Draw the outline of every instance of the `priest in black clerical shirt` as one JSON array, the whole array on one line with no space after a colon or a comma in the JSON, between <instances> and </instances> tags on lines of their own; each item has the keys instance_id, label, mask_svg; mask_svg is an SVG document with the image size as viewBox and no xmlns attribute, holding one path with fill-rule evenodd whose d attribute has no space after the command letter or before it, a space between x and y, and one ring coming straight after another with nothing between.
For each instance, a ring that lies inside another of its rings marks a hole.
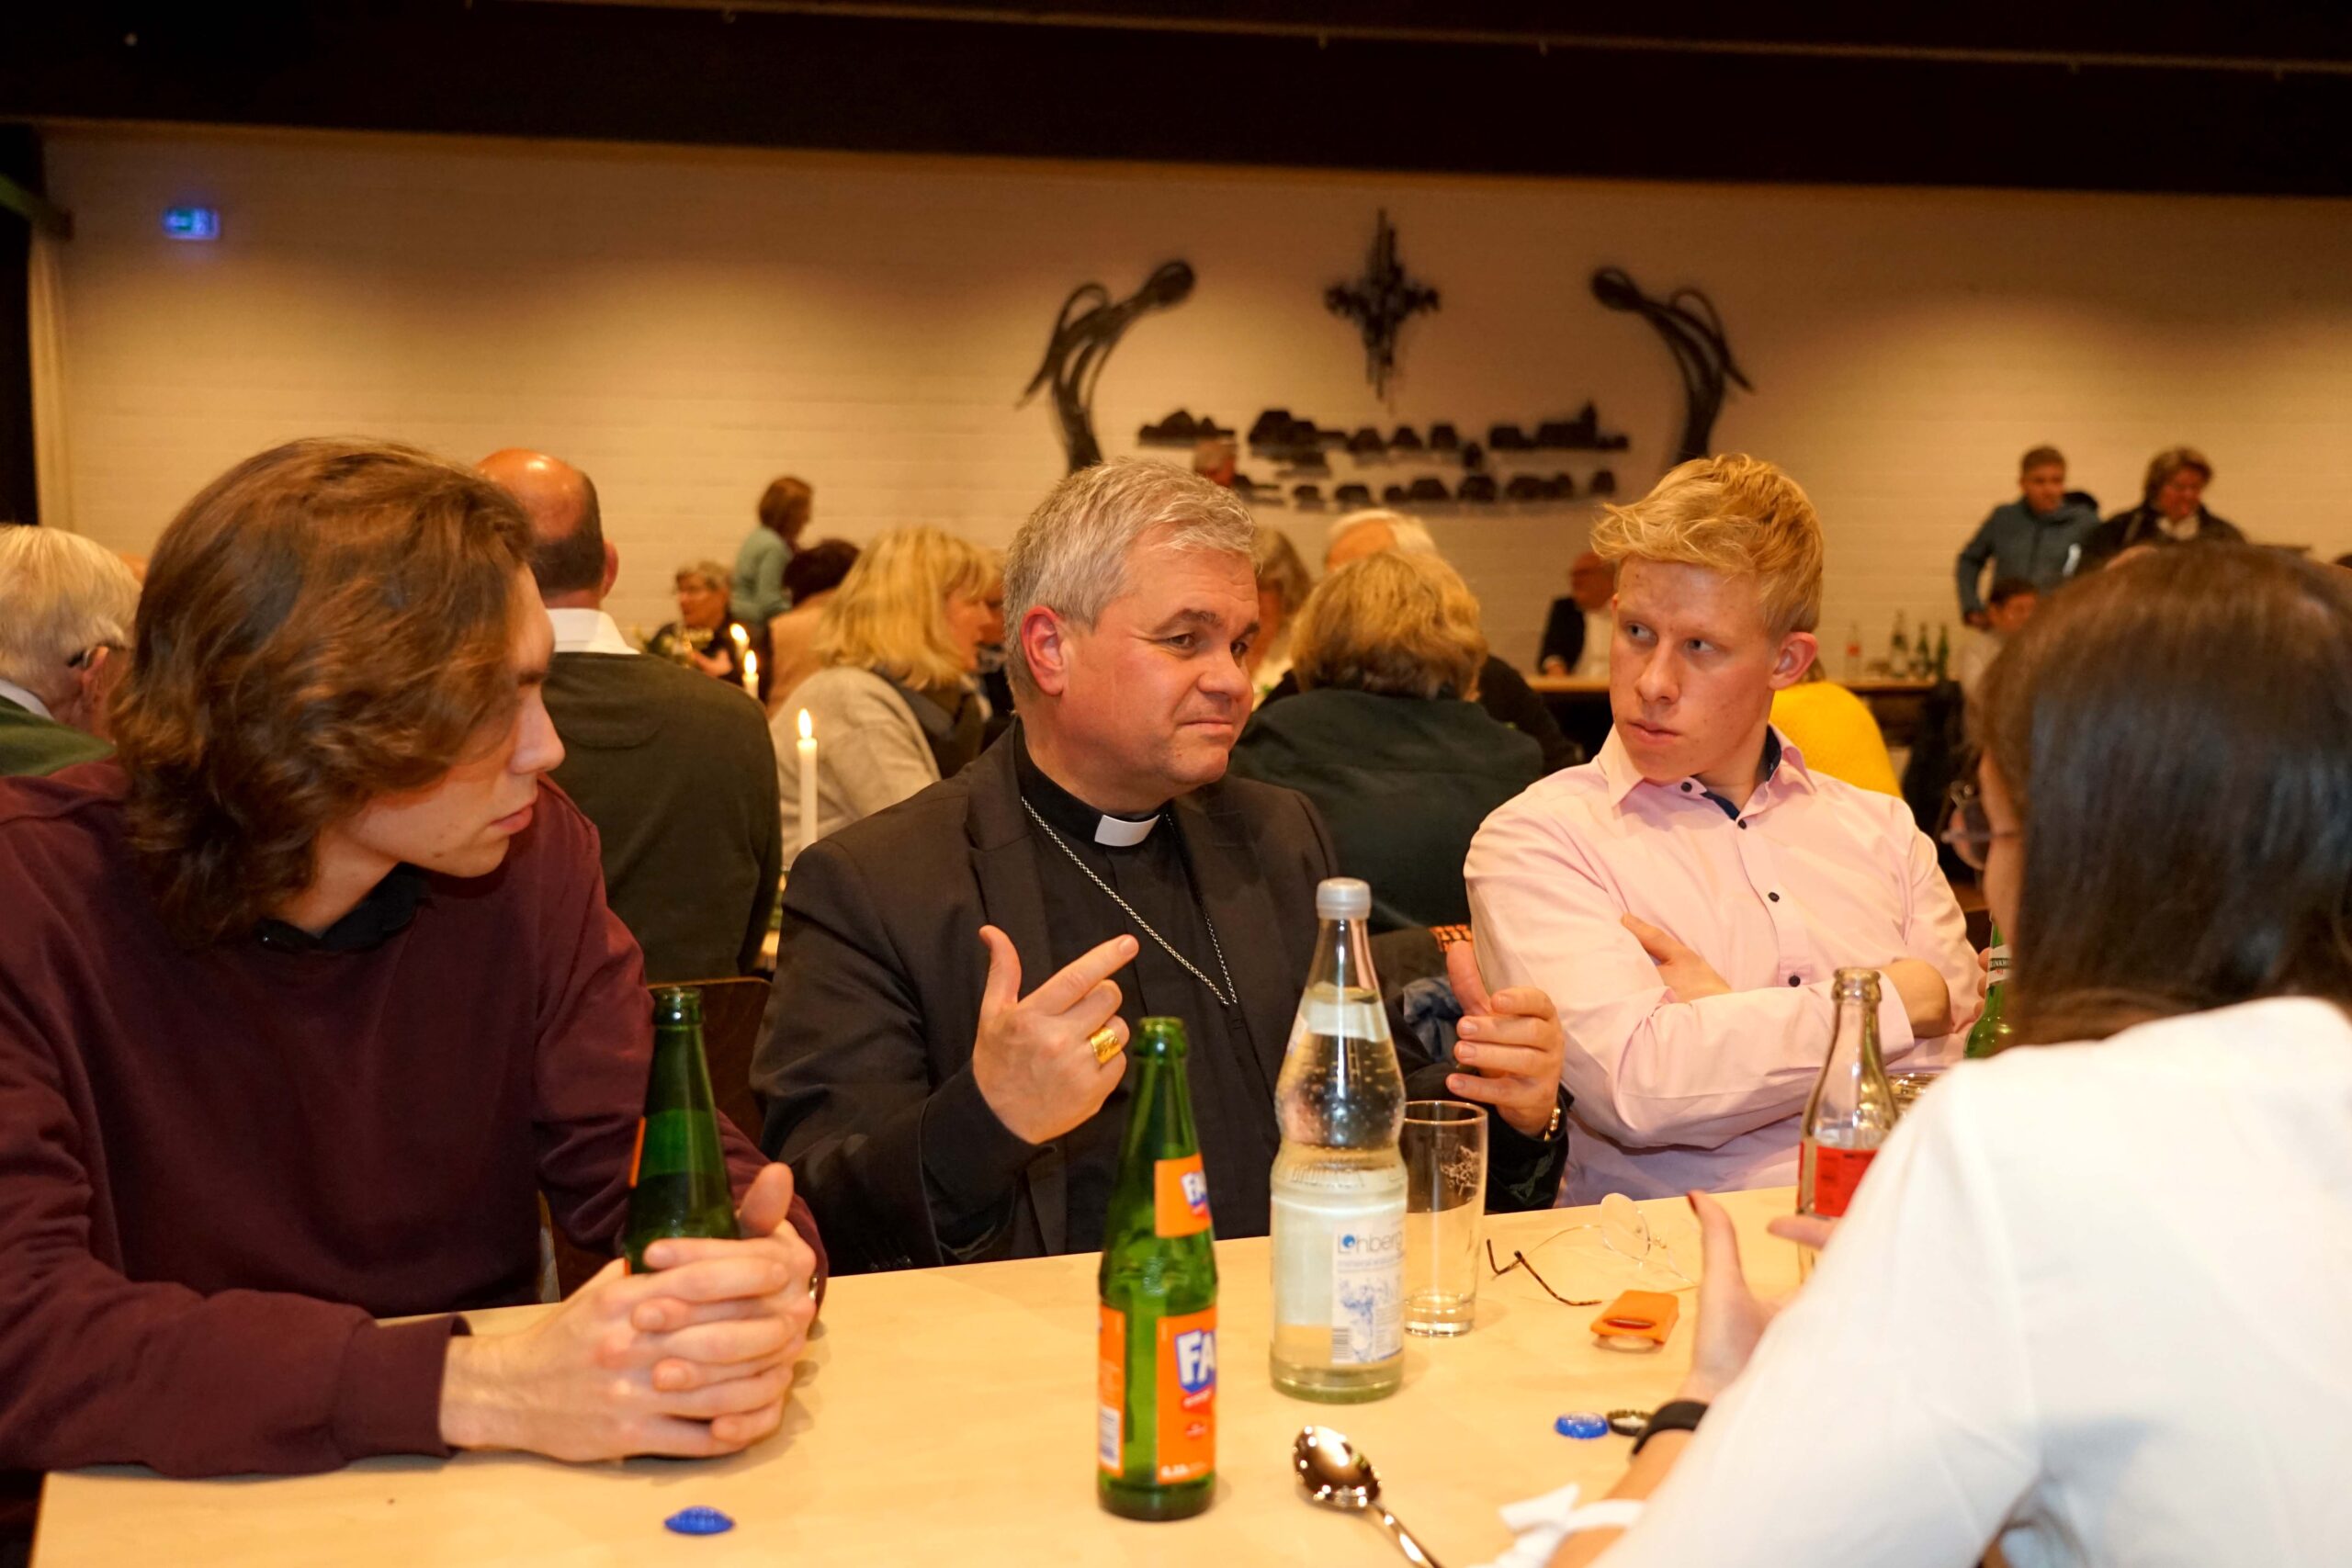
<instances>
[{"instance_id":1,"label":"priest in black clerical shirt","mask_svg":"<svg viewBox=\"0 0 2352 1568\"><path fill-rule=\"evenodd\" d=\"M1244 655L1257 618L1249 513L1226 491L1169 466L1121 461L1066 479L1019 533L1006 563L1010 669L1022 723L957 776L819 842L797 860L787 887L779 967L752 1081L768 1104L764 1146L790 1165L828 1239L836 1272L1096 1248L1126 1107L1125 1043L1141 1016L1180 1017L1191 1039L1189 1077L1219 1235L1263 1235L1277 1131L1272 1091L1317 931L1313 892L1337 867L1328 834L1303 795L1225 775L1227 757L1250 706ZM1491 1107L1490 1203L1498 1209L1548 1206L1565 1157L1560 1031L1548 998L1526 987L1487 996L1466 965L1456 968L1466 1008L1458 1072L1431 1062L1399 1027L1398 1057L1416 1096L1451 1095Z\"/></svg>"}]
</instances>

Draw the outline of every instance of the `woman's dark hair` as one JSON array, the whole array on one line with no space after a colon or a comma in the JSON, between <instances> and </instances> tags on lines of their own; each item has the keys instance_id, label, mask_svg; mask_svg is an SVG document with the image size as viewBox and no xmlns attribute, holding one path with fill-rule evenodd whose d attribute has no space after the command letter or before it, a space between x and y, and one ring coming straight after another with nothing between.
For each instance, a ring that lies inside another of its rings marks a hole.
<instances>
[{"instance_id":1,"label":"woman's dark hair","mask_svg":"<svg viewBox=\"0 0 2352 1568\"><path fill-rule=\"evenodd\" d=\"M858 547L845 540L826 539L797 550L785 565L782 575L782 584L791 604L797 604L815 595L838 587L860 556Z\"/></svg>"},{"instance_id":2,"label":"woman's dark hair","mask_svg":"<svg viewBox=\"0 0 2352 1568\"><path fill-rule=\"evenodd\" d=\"M2218 546L2159 552L2067 586L2022 632L1988 671L1984 698L1987 756L2026 825L2024 873L2015 918L2012 1013L2019 1039L2039 1042L2102 1038L2133 1022L2284 993L2352 1001L2352 576L2272 550Z\"/></svg>"},{"instance_id":3,"label":"woman's dark hair","mask_svg":"<svg viewBox=\"0 0 2352 1568\"><path fill-rule=\"evenodd\" d=\"M170 930L191 947L241 932L310 882L319 831L380 795L421 788L445 774L488 726L508 720L519 697L512 645L532 535L516 501L483 476L401 445L306 439L243 461L198 494L165 529L153 553L138 612L131 669L112 701L112 729L130 786L126 807L133 852Z\"/></svg>"},{"instance_id":4,"label":"woman's dark hair","mask_svg":"<svg viewBox=\"0 0 2352 1568\"><path fill-rule=\"evenodd\" d=\"M782 476L773 480L763 492L756 509L761 525L789 541L795 539L808 523L813 505L813 488L805 481L794 476Z\"/></svg>"}]
</instances>

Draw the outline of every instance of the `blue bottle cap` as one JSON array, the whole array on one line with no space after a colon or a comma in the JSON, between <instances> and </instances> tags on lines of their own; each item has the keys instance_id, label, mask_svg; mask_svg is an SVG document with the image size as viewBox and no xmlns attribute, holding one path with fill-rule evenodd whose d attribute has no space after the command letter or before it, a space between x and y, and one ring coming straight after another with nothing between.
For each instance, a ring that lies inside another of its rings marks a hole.
<instances>
[{"instance_id":1,"label":"blue bottle cap","mask_svg":"<svg viewBox=\"0 0 2352 1568\"><path fill-rule=\"evenodd\" d=\"M1583 1439L1598 1438L1606 1435L1609 1429L1608 1422L1602 1415L1591 1412L1575 1412L1559 1416L1555 1422L1555 1430L1562 1436Z\"/></svg>"},{"instance_id":2,"label":"blue bottle cap","mask_svg":"<svg viewBox=\"0 0 2352 1568\"><path fill-rule=\"evenodd\" d=\"M714 1508L697 1506L685 1508L665 1519L665 1527L673 1532L684 1535L705 1536L722 1533L732 1529L735 1524L731 1517Z\"/></svg>"}]
</instances>

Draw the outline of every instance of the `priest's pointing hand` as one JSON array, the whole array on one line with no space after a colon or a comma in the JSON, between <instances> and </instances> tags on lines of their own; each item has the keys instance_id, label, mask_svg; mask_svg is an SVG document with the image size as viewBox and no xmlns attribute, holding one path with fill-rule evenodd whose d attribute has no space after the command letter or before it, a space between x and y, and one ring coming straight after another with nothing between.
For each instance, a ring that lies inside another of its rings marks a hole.
<instances>
[{"instance_id":1,"label":"priest's pointing hand","mask_svg":"<svg viewBox=\"0 0 2352 1568\"><path fill-rule=\"evenodd\" d=\"M1087 953L1022 998L1020 960L1010 937L991 924L979 930L990 955L973 1052L973 1077L988 1105L1008 1130L1031 1144L1047 1143L1083 1123L1100 1108L1124 1077L1127 1027L1117 1015L1122 993L1110 976L1135 958L1139 947L1133 936L1120 935ZM1099 1055L1091 1038L1106 1029L1108 1050Z\"/></svg>"},{"instance_id":2,"label":"priest's pointing hand","mask_svg":"<svg viewBox=\"0 0 2352 1568\"><path fill-rule=\"evenodd\" d=\"M1464 1014L1457 1027L1456 1061L1472 1071L1450 1074L1447 1087L1462 1099L1486 1104L1517 1131L1530 1137L1541 1137L1551 1125L1560 1082L1565 1038L1552 1000L1543 989L1515 986L1489 995L1478 970L1472 942L1464 942L1446 948L1448 976Z\"/></svg>"}]
</instances>

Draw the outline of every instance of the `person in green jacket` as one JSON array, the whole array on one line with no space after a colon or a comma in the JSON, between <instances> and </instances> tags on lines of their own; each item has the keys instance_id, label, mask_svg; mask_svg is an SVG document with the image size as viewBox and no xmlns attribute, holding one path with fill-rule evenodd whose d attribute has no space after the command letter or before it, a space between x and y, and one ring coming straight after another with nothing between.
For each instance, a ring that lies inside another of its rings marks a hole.
<instances>
[{"instance_id":1,"label":"person in green jacket","mask_svg":"<svg viewBox=\"0 0 2352 1568\"><path fill-rule=\"evenodd\" d=\"M130 644L140 584L121 558L83 536L50 527L0 527L0 775L40 775L108 755L113 748L104 737L104 704L120 668L118 658Z\"/></svg>"}]
</instances>

